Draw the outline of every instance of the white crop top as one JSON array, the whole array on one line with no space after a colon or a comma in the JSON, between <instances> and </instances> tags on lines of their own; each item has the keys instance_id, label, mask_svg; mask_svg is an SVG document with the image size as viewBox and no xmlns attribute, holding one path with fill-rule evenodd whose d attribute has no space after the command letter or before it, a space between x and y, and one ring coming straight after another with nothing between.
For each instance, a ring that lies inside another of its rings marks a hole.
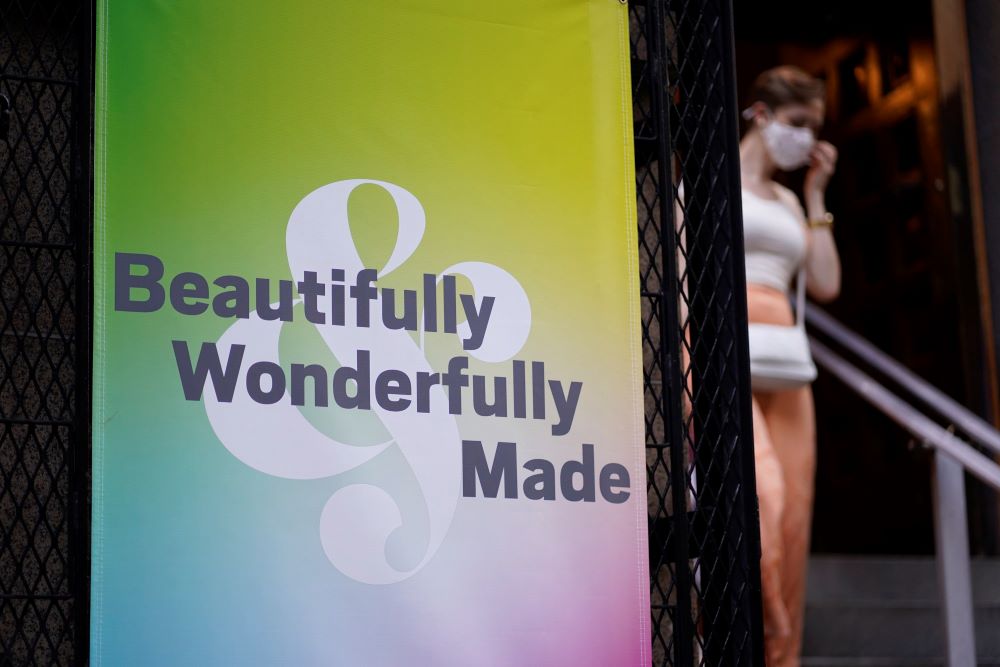
<instances>
[{"instance_id":1,"label":"white crop top","mask_svg":"<svg viewBox=\"0 0 1000 667\"><path fill-rule=\"evenodd\" d=\"M767 286L784 292L790 289L793 279L806 255L806 231L799 212L794 210L785 201L765 199L743 188L742 193L746 278L747 283Z\"/></svg>"}]
</instances>

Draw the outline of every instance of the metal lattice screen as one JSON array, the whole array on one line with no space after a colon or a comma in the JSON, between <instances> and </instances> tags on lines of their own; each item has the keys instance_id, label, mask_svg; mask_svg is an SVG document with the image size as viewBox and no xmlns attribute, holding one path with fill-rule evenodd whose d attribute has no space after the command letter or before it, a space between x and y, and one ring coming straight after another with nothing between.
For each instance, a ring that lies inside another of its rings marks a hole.
<instances>
[{"instance_id":1,"label":"metal lattice screen","mask_svg":"<svg viewBox=\"0 0 1000 667\"><path fill-rule=\"evenodd\" d=\"M89 462L86 392L79 392L81 371L88 355L86 282L89 226L88 197L89 95L82 83L90 67L81 65L85 45L80 38L90 14L77 2L36 0L0 3L0 264L0 665L81 665L81 628L85 628L88 551L86 539L86 478Z\"/></svg>"},{"instance_id":2,"label":"metal lattice screen","mask_svg":"<svg viewBox=\"0 0 1000 667\"><path fill-rule=\"evenodd\" d=\"M654 663L658 665L763 665L759 578L759 547L746 348L746 321L731 12L729 0L632 0L630 12L641 282Z\"/></svg>"},{"instance_id":3,"label":"metal lattice screen","mask_svg":"<svg viewBox=\"0 0 1000 667\"><path fill-rule=\"evenodd\" d=\"M736 154L735 100L729 3L706 0L632 0L630 7L644 349L654 662L658 665L762 665L757 535L745 352L745 317ZM89 299L91 42L94 34L91 4L66 0L0 1L0 347L0 666L86 663L89 550Z\"/></svg>"}]
</instances>

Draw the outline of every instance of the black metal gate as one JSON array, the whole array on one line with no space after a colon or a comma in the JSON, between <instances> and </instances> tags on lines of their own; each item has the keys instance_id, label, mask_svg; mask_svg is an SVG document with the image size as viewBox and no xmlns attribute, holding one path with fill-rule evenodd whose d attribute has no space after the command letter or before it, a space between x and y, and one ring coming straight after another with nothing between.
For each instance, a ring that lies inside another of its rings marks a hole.
<instances>
[{"instance_id":1,"label":"black metal gate","mask_svg":"<svg viewBox=\"0 0 1000 667\"><path fill-rule=\"evenodd\" d=\"M758 559L759 552L749 405L731 10L729 0L632 0L630 12L642 303L654 664L661 665L763 665ZM0 280L0 665L85 665L88 637L89 574L91 133L93 9L91 3L68 0L11 0L0 3Z\"/></svg>"},{"instance_id":2,"label":"black metal gate","mask_svg":"<svg viewBox=\"0 0 1000 667\"><path fill-rule=\"evenodd\" d=\"M56 0L6 1L0 9L0 325L0 665L80 664L86 655L89 560L89 489L90 157L90 57L91 13L88 4Z\"/></svg>"},{"instance_id":3,"label":"black metal gate","mask_svg":"<svg viewBox=\"0 0 1000 667\"><path fill-rule=\"evenodd\" d=\"M650 0L631 2L631 36L643 328L654 663L674 665L763 665L758 532L746 336L746 318L731 6L729 0Z\"/></svg>"}]
</instances>

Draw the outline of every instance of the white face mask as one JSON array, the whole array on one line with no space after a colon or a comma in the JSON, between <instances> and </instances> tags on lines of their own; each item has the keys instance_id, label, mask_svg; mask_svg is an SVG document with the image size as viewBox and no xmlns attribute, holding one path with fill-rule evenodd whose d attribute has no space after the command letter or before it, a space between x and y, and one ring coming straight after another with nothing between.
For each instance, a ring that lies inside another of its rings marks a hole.
<instances>
[{"instance_id":1,"label":"white face mask","mask_svg":"<svg viewBox=\"0 0 1000 667\"><path fill-rule=\"evenodd\" d=\"M784 171L791 171L808 164L810 155L816 143L815 135L810 128L792 126L772 118L761 130L762 136L767 150L775 164Z\"/></svg>"}]
</instances>

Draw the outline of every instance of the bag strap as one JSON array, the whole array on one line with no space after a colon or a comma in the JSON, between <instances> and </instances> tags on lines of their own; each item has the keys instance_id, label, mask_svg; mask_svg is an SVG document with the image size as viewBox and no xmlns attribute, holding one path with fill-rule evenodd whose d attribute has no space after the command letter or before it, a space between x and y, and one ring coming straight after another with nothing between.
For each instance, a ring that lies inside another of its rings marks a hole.
<instances>
[{"instance_id":1,"label":"bag strap","mask_svg":"<svg viewBox=\"0 0 1000 667\"><path fill-rule=\"evenodd\" d=\"M796 281L796 285L795 322L795 326L804 330L805 326L804 316L806 304L806 274L804 264L799 269Z\"/></svg>"}]
</instances>

